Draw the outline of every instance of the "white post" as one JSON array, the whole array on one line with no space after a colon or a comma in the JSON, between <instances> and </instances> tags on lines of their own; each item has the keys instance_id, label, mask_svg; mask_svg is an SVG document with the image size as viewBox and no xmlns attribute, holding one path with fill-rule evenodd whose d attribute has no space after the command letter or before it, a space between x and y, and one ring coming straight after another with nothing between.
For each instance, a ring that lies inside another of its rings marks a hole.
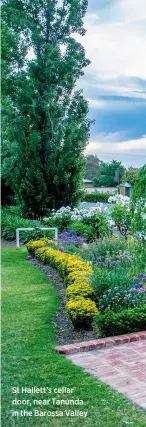
<instances>
[{"instance_id":1,"label":"white post","mask_svg":"<svg viewBox=\"0 0 146 427\"><path fill-rule=\"evenodd\" d=\"M55 230L55 242L58 243L58 229L57 228L53 229Z\"/></svg>"},{"instance_id":2,"label":"white post","mask_svg":"<svg viewBox=\"0 0 146 427\"><path fill-rule=\"evenodd\" d=\"M16 229L16 245L18 249L19 247L19 229Z\"/></svg>"}]
</instances>

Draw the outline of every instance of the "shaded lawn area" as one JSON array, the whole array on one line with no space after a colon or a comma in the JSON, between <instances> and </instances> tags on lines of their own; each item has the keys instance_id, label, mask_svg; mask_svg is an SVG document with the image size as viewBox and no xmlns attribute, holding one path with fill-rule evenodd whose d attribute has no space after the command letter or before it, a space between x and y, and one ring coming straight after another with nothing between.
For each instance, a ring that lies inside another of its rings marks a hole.
<instances>
[{"instance_id":1,"label":"shaded lawn area","mask_svg":"<svg viewBox=\"0 0 146 427\"><path fill-rule=\"evenodd\" d=\"M93 427L121 427L130 423L134 427L142 427L146 426L146 417L145 412L134 407L130 401L87 373L83 372L81 368L74 365L63 356L56 353L53 348L56 344L55 331L51 322L59 306L59 302L56 293L55 287L50 283L42 272L32 265L25 258L27 252L25 248L18 249L8 248L2 250L3 282L3 307L2 311L3 319L2 325L3 335L2 342L3 354L2 369L3 373L2 424L3 427L42 427L66 427L70 426ZM21 394L21 387L40 387L59 388L63 387L74 388L73 394L48 394ZM88 411L88 418L68 417L66 415L57 417L43 416L34 416L33 409L44 411L63 411L71 409L73 410ZM64 399L79 399L84 401L84 406L63 406L53 405L52 398ZM12 417L11 412L12 409L20 411L25 409L32 412L33 416L27 417ZM29 405L20 406L12 405L12 400L16 398L22 399L30 399ZM50 399L49 405L45 406L34 406L33 399ZM19 387L19 394L12 394L12 387Z\"/></svg>"}]
</instances>

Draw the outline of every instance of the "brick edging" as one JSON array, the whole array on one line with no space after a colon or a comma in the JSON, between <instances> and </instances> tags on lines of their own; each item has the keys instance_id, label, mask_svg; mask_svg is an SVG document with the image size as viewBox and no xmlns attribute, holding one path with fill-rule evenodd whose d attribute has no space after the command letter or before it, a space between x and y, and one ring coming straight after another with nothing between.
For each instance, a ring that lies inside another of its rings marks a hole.
<instances>
[{"instance_id":1,"label":"brick edging","mask_svg":"<svg viewBox=\"0 0 146 427\"><path fill-rule=\"evenodd\" d=\"M127 334L111 337L103 338L95 340L88 341L77 343L60 346L55 347L55 349L58 353L63 354L70 354L87 351L104 348L110 347L118 345L132 342L142 340L146 340L146 331L141 331L143 332L139 332Z\"/></svg>"}]
</instances>

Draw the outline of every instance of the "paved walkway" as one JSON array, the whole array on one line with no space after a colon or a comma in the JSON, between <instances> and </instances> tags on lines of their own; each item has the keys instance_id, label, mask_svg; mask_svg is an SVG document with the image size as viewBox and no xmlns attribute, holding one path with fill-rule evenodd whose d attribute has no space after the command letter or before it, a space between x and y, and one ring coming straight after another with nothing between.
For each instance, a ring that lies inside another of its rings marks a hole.
<instances>
[{"instance_id":1,"label":"paved walkway","mask_svg":"<svg viewBox=\"0 0 146 427\"><path fill-rule=\"evenodd\" d=\"M117 347L107 348L67 355L68 359L72 360L75 364L80 366L90 373L97 377L102 381L114 388L119 392L123 393L135 403L145 409L146 409L146 341L140 341L132 342L121 345Z\"/></svg>"}]
</instances>

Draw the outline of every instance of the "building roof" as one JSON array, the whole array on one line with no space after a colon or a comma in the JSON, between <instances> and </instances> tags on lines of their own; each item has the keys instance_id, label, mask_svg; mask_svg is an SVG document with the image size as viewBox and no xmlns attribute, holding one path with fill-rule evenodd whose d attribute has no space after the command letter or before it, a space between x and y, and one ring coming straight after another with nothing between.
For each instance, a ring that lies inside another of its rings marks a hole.
<instances>
[{"instance_id":1,"label":"building roof","mask_svg":"<svg viewBox=\"0 0 146 427\"><path fill-rule=\"evenodd\" d=\"M123 185L127 188L131 188L133 186L129 183L127 182Z\"/></svg>"},{"instance_id":2,"label":"building roof","mask_svg":"<svg viewBox=\"0 0 146 427\"><path fill-rule=\"evenodd\" d=\"M86 183L92 183L92 181L87 179L83 179L83 182Z\"/></svg>"}]
</instances>

